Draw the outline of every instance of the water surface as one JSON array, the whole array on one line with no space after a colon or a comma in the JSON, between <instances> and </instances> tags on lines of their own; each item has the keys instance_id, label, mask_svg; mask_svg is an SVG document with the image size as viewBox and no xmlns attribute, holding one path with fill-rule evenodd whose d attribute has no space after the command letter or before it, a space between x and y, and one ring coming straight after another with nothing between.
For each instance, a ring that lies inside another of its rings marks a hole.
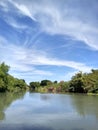
<instances>
[{"instance_id":1,"label":"water surface","mask_svg":"<svg viewBox=\"0 0 98 130\"><path fill-rule=\"evenodd\" d=\"M32 93L26 92L28 93L10 94L0 94L0 130L98 130L98 96L90 96L78 94L48 94Z\"/></svg>"}]
</instances>

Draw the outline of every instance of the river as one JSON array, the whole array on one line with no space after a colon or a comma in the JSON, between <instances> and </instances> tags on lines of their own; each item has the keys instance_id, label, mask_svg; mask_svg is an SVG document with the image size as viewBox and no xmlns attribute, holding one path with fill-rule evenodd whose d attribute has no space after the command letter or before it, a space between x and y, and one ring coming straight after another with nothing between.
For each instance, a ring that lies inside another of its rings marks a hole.
<instances>
[{"instance_id":1,"label":"river","mask_svg":"<svg viewBox=\"0 0 98 130\"><path fill-rule=\"evenodd\" d=\"M89 96L81 94L45 94L35 93L25 92L27 93L9 94L10 93L4 94L0 94L0 130L98 130L98 96Z\"/></svg>"}]
</instances>

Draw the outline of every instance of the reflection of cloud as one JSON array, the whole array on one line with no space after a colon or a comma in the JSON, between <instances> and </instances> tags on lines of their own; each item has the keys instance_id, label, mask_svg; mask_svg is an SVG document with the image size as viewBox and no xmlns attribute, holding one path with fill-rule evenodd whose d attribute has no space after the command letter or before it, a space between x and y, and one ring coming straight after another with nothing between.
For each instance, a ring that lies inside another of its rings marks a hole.
<instances>
[{"instance_id":1,"label":"reflection of cloud","mask_svg":"<svg viewBox=\"0 0 98 130\"><path fill-rule=\"evenodd\" d=\"M53 97L51 98L51 96L51 94L33 94L33 93L29 95L29 93L27 93L24 97L24 99L15 101L6 111L6 117L5 124L20 124L33 125L37 125L35 124L46 126L52 121L51 125L55 126L53 125L57 122L61 123L60 122L67 120L72 120L79 119L79 118L76 112L74 111L69 110L67 113L64 108L66 106L60 102L62 98L61 99L58 97L61 97L57 95L58 98ZM68 102L67 105L70 105ZM48 101L47 99L48 96ZM51 99L51 100L50 101L50 97ZM57 98L58 100L57 102ZM10 121L9 119L10 117Z\"/></svg>"},{"instance_id":2,"label":"reflection of cloud","mask_svg":"<svg viewBox=\"0 0 98 130\"><path fill-rule=\"evenodd\" d=\"M41 97L39 96L44 94L33 93L29 95L29 93L27 93L22 100L18 100L12 103L9 108L5 111L6 119L0 124L0 128L2 128L2 126L8 126L9 129L11 125L12 127L17 126L17 128L22 126L23 128L25 125L25 128L32 126L43 126L44 128L48 128L48 127L58 130L65 129L65 125L67 130L70 130L74 128L85 128L83 129L89 128L93 129L94 128L97 128L97 125L95 121L95 115L87 114L87 112L85 117L81 116L76 109L75 110L72 103L71 105L70 98L72 98L68 95L62 95L64 96L57 94L53 95L53 96L49 102L51 104L48 104L48 101L44 102L43 99L39 98ZM81 101L85 99L85 98L83 99L84 96L82 94L82 98L79 98L79 94L78 96L79 104L81 104ZM47 94L46 94L43 96L47 96ZM51 94L48 94L50 96L51 98ZM96 104L96 102L93 103ZM68 108L68 110L65 109ZM94 130L98 130L96 129L94 129ZM73 96L72 99L74 98ZM64 102L61 101L63 100ZM93 106L95 106L94 104ZM87 108L86 110L88 110ZM89 102L88 103L89 105ZM91 105L90 106L91 108ZM97 108L96 109L97 111Z\"/></svg>"}]
</instances>

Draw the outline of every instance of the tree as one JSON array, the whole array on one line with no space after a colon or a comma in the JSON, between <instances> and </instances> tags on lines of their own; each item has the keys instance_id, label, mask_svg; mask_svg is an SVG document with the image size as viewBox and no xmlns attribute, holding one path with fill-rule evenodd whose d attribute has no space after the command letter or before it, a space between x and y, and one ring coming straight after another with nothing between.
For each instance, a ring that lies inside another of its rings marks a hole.
<instances>
[{"instance_id":1,"label":"tree","mask_svg":"<svg viewBox=\"0 0 98 130\"><path fill-rule=\"evenodd\" d=\"M0 91L2 92L6 91L7 87L8 79L7 79L9 68L9 66L5 65L4 61L1 65L0 63Z\"/></svg>"},{"instance_id":2,"label":"tree","mask_svg":"<svg viewBox=\"0 0 98 130\"><path fill-rule=\"evenodd\" d=\"M40 83L38 82L30 82L30 89L34 91L36 90L34 89L38 89L36 88L40 87Z\"/></svg>"},{"instance_id":3,"label":"tree","mask_svg":"<svg viewBox=\"0 0 98 130\"><path fill-rule=\"evenodd\" d=\"M11 91L14 91L15 87L15 78L13 76L9 75L8 74L7 80L8 78L7 91L13 92Z\"/></svg>"},{"instance_id":4,"label":"tree","mask_svg":"<svg viewBox=\"0 0 98 130\"><path fill-rule=\"evenodd\" d=\"M26 84L24 80L22 79L17 79L16 77L14 86L18 92L18 90L25 90L27 85Z\"/></svg>"},{"instance_id":5,"label":"tree","mask_svg":"<svg viewBox=\"0 0 98 130\"><path fill-rule=\"evenodd\" d=\"M40 84L41 86L45 86L50 85L53 83L49 80L42 80Z\"/></svg>"},{"instance_id":6,"label":"tree","mask_svg":"<svg viewBox=\"0 0 98 130\"><path fill-rule=\"evenodd\" d=\"M3 63L0 64L0 92L4 92L8 91L12 92L13 91L18 91L26 89L27 84L25 82L23 79L19 79L15 78L12 76L8 74L9 69L10 67L3 62Z\"/></svg>"},{"instance_id":7,"label":"tree","mask_svg":"<svg viewBox=\"0 0 98 130\"><path fill-rule=\"evenodd\" d=\"M4 81L0 78L0 92L5 92L5 88L6 89Z\"/></svg>"},{"instance_id":8,"label":"tree","mask_svg":"<svg viewBox=\"0 0 98 130\"><path fill-rule=\"evenodd\" d=\"M96 70L92 69L91 72L92 73L90 73L85 76L87 83L86 87L87 85L87 92L96 93L98 93L98 70Z\"/></svg>"},{"instance_id":9,"label":"tree","mask_svg":"<svg viewBox=\"0 0 98 130\"><path fill-rule=\"evenodd\" d=\"M55 84L59 83L55 80L54 83Z\"/></svg>"},{"instance_id":10,"label":"tree","mask_svg":"<svg viewBox=\"0 0 98 130\"><path fill-rule=\"evenodd\" d=\"M69 92L85 93L83 92L85 92L84 87L83 80L83 76L82 72L77 73L75 76L73 76L70 82L69 83Z\"/></svg>"},{"instance_id":11,"label":"tree","mask_svg":"<svg viewBox=\"0 0 98 130\"><path fill-rule=\"evenodd\" d=\"M0 66L0 70L5 74L9 74L8 73L10 67L3 62Z\"/></svg>"}]
</instances>

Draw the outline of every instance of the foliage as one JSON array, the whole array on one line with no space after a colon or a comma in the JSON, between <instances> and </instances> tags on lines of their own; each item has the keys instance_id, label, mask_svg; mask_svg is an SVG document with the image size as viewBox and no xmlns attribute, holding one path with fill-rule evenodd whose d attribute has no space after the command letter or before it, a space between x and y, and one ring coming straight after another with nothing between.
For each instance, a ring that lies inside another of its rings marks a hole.
<instances>
[{"instance_id":1,"label":"foliage","mask_svg":"<svg viewBox=\"0 0 98 130\"><path fill-rule=\"evenodd\" d=\"M59 87L57 89L59 88L59 91L61 88L61 92L68 92L69 82L61 81L59 83Z\"/></svg>"},{"instance_id":2,"label":"foliage","mask_svg":"<svg viewBox=\"0 0 98 130\"><path fill-rule=\"evenodd\" d=\"M38 82L30 82L30 89L34 91L35 90L39 87L40 87L40 83Z\"/></svg>"},{"instance_id":3,"label":"foliage","mask_svg":"<svg viewBox=\"0 0 98 130\"><path fill-rule=\"evenodd\" d=\"M87 86L86 90L87 88L87 92L98 93L98 70L92 70L92 72L86 75L85 76L86 81L85 86Z\"/></svg>"},{"instance_id":4,"label":"foliage","mask_svg":"<svg viewBox=\"0 0 98 130\"><path fill-rule=\"evenodd\" d=\"M54 83L55 84L59 83L55 80Z\"/></svg>"},{"instance_id":5,"label":"foliage","mask_svg":"<svg viewBox=\"0 0 98 130\"><path fill-rule=\"evenodd\" d=\"M37 86L33 81L33 85L30 85L31 88L35 88L32 90L37 90L39 92L54 92L52 93L57 92L57 93L62 92L66 92L81 93L98 93L98 70L91 70L91 72L89 73L82 73L81 71L77 73L72 77L70 81L64 82L66 81L61 81L59 82L55 81L53 82L49 80L42 80L41 83L37 84L40 86L38 88Z\"/></svg>"},{"instance_id":6,"label":"foliage","mask_svg":"<svg viewBox=\"0 0 98 130\"><path fill-rule=\"evenodd\" d=\"M73 76L70 82L69 89L69 91L74 92L85 93L83 92L88 93L98 93L98 70L91 70L91 72L87 74L88 73L84 73L84 74L81 72L80 72L76 74L74 75L76 76Z\"/></svg>"},{"instance_id":7,"label":"foliage","mask_svg":"<svg viewBox=\"0 0 98 130\"><path fill-rule=\"evenodd\" d=\"M50 85L53 83L49 80L42 80L40 84L41 86L45 86Z\"/></svg>"},{"instance_id":8,"label":"foliage","mask_svg":"<svg viewBox=\"0 0 98 130\"><path fill-rule=\"evenodd\" d=\"M74 75L71 79L71 80L67 82L63 81L58 82L56 81L53 82L49 80L43 80L40 82L30 82L30 86L29 84L30 90L41 92L54 92L52 93L56 92L58 93L59 92L66 92L83 93L94 93L94 94L98 93L98 70L96 70L92 69L90 73L85 73L79 72ZM25 90L27 87L27 85L25 81L26 80L15 78L8 73L10 67L3 62L3 63L0 64L0 92L7 92L5 91L14 92L18 92L22 90Z\"/></svg>"},{"instance_id":9,"label":"foliage","mask_svg":"<svg viewBox=\"0 0 98 130\"><path fill-rule=\"evenodd\" d=\"M7 84L8 80L7 79L9 68L9 66L5 65L4 61L1 65L0 63L0 91L3 92L7 89Z\"/></svg>"},{"instance_id":10,"label":"foliage","mask_svg":"<svg viewBox=\"0 0 98 130\"><path fill-rule=\"evenodd\" d=\"M84 89L83 85L84 86L83 80L83 76L82 72L77 73L75 76L73 76L69 84L69 92L71 92L84 93L85 92Z\"/></svg>"},{"instance_id":11,"label":"foliage","mask_svg":"<svg viewBox=\"0 0 98 130\"><path fill-rule=\"evenodd\" d=\"M27 85L26 84L24 80L15 78L9 74L8 73L10 67L3 62L3 63L0 64L0 92L6 92L7 91L14 92L12 91L17 92L23 90L25 90Z\"/></svg>"}]
</instances>

